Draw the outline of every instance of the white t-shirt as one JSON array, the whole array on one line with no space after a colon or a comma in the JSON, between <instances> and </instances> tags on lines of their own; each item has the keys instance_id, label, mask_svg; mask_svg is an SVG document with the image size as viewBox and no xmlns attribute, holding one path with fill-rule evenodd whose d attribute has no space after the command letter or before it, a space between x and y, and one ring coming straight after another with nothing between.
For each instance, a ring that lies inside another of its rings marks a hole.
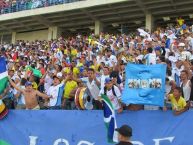
<instances>
[{"instance_id":1,"label":"white t-shirt","mask_svg":"<svg viewBox=\"0 0 193 145\"><path fill-rule=\"evenodd\" d=\"M88 77L84 78L81 78L81 79L85 85L86 85L90 92L90 95L95 99L97 99L99 94L99 89L97 85L95 80L92 80L92 82L89 81Z\"/></svg>"},{"instance_id":2,"label":"white t-shirt","mask_svg":"<svg viewBox=\"0 0 193 145\"><path fill-rule=\"evenodd\" d=\"M63 84L64 86L64 83L60 83L59 85L55 86L51 86L48 91L47 94L48 96L52 96L50 99L50 100L48 105L51 106L55 106L57 102L59 93L60 86L61 88Z\"/></svg>"},{"instance_id":3,"label":"white t-shirt","mask_svg":"<svg viewBox=\"0 0 193 145\"><path fill-rule=\"evenodd\" d=\"M110 67L114 66L113 65L113 61L114 62L116 66L117 62L117 59L115 55L111 55L109 59L110 59Z\"/></svg>"},{"instance_id":4,"label":"white t-shirt","mask_svg":"<svg viewBox=\"0 0 193 145\"><path fill-rule=\"evenodd\" d=\"M144 58L146 61L146 65L156 64L156 54L152 53L148 53L150 54L146 54L144 57Z\"/></svg>"},{"instance_id":5,"label":"white t-shirt","mask_svg":"<svg viewBox=\"0 0 193 145\"><path fill-rule=\"evenodd\" d=\"M184 60L190 60L192 55L191 54L189 51L183 51L181 54L181 58Z\"/></svg>"},{"instance_id":6,"label":"white t-shirt","mask_svg":"<svg viewBox=\"0 0 193 145\"><path fill-rule=\"evenodd\" d=\"M107 90L106 94L111 101L114 108L116 110L120 109L121 106L120 105L118 99L122 98L121 97L121 94L119 88L117 86L113 86L114 88L114 89L116 96L113 95L113 93L112 89L108 90ZM100 90L99 96L102 96L100 95L104 94L104 88Z\"/></svg>"}]
</instances>

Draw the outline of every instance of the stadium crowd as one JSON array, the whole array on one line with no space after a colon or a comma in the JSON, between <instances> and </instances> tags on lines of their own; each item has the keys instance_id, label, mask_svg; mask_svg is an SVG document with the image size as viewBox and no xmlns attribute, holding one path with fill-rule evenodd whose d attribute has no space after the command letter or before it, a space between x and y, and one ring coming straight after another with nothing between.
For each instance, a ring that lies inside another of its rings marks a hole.
<instances>
[{"instance_id":1,"label":"stadium crowd","mask_svg":"<svg viewBox=\"0 0 193 145\"><path fill-rule=\"evenodd\" d=\"M193 79L192 75L193 65L193 35L192 28L179 19L174 27L158 28L150 34L147 30L137 29L136 33L128 34L119 34L115 35L107 33L102 33L98 36L91 34L86 36L78 34L74 37L65 38L61 37L55 40L45 41L41 41L37 40L33 42L18 40L16 44L6 44L1 47L1 56L5 57L7 61L9 80L7 87L1 97L8 108L23 109L102 109L100 94L106 94L110 99L115 109L120 113L124 109L135 110L144 109L161 109L156 106L138 105L131 104L127 106L121 101L121 92L123 91L125 83L125 67L128 62L133 63L150 65L163 63L167 65L166 79L165 106L162 110L172 109L176 114L180 114L192 107L193 94L192 87ZM83 106L78 103L75 96L82 93L87 96L83 101ZM80 89L85 87L87 89Z\"/></svg>"},{"instance_id":2,"label":"stadium crowd","mask_svg":"<svg viewBox=\"0 0 193 145\"><path fill-rule=\"evenodd\" d=\"M18 11L28 10L38 8L50 6L55 5L61 4L70 3L78 1L82 1L80 0L1 0L0 3L0 12L1 14L17 12Z\"/></svg>"}]
</instances>

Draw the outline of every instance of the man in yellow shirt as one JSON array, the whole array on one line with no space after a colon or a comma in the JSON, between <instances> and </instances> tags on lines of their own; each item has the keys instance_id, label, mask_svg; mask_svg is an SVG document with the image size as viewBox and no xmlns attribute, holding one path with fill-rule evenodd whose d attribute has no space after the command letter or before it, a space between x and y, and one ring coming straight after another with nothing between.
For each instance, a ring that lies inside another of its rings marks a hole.
<instances>
[{"instance_id":1,"label":"man in yellow shirt","mask_svg":"<svg viewBox=\"0 0 193 145\"><path fill-rule=\"evenodd\" d=\"M180 17L176 20L178 25L181 26L184 24L184 19L181 17Z\"/></svg>"},{"instance_id":2,"label":"man in yellow shirt","mask_svg":"<svg viewBox=\"0 0 193 145\"><path fill-rule=\"evenodd\" d=\"M174 114L177 115L179 115L188 110L188 105L187 105L185 100L182 96L182 89L180 87L176 87L174 90L173 94L169 94L168 98L170 99L172 106L172 110L174 110Z\"/></svg>"},{"instance_id":3,"label":"man in yellow shirt","mask_svg":"<svg viewBox=\"0 0 193 145\"><path fill-rule=\"evenodd\" d=\"M69 110L74 109L75 109L74 98L75 97L70 97L70 95L71 91L78 87L78 84L75 78L74 77L72 72L71 72L69 73L68 73L67 77L64 82L65 83L64 94L63 104L64 108Z\"/></svg>"},{"instance_id":4,"label":"man in yellow shirt","mask_svg":"<svg viewBox=\"0 0 193 145\"><path fill-rule=\"evenodd\" d=\"M75 58L77 55L78 54L77 49L76 49L73 47L71 47L71 54L72 58Z\"/></svg>"}]
</instances>

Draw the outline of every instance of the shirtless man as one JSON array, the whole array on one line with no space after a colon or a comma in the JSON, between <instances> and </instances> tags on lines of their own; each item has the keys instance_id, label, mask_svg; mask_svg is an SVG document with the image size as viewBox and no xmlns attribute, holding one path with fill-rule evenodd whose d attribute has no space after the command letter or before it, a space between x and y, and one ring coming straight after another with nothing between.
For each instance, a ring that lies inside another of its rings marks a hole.
<instances>
[{"instance_id":1,"label":"shirtless man","mask_svg":"<svg viewBox=\"0 0 193 145\"><path fill-rule=\"evenodd\" d=\"M22 93L23 93L25 99L26 109L39 110L40 108L39 104L38 103L37 98L38 96L42 97L46 99L47 99L51 98L45 94L42 93L38 91L33 89L32 87L32 83L28 81L27 83L26 81L25 88L26 89L22 89L15 84L10 78L9 76L8 78L10 83L14 88Z\"/></svg>"}]
</instances>

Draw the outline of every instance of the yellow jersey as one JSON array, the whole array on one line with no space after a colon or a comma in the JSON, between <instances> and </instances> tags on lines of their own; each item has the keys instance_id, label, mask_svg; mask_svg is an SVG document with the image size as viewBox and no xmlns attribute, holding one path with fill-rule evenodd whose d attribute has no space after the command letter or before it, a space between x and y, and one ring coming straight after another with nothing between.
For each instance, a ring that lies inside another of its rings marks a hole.
<instances>
[{"instance_id":1,"label":"yellow jersey","mask_svg":"<svg viewBox=\"0 0 193 145\"><path fill-rule=\"evenodd\" d=\"M169 97L170 100L172 105L172 110L180 111L181 110L185 108L186 106L186 102L184 98L180 96L180 99L177 101L173 94L170 94Z\"/></svg>"},{"instance_id":2,"label":"yellow jersey","mask_svg":"<svg viewBox=\"0 0 193 145\"><path fill-rule=\"evenodd\" d=\"M78 86L77 82L72 80L73 81L67 81L65 85L64 94L64 98L67 98L68 99L70 94L72 90L76 88Z\"/></svg>"}]
</instances>

